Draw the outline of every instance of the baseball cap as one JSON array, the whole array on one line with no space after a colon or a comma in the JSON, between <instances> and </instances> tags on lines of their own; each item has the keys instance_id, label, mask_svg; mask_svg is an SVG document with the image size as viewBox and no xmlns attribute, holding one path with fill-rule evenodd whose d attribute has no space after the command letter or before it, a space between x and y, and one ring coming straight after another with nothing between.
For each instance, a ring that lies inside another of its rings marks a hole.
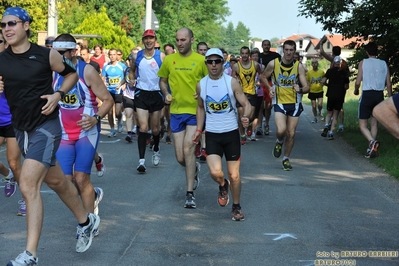
<instances>
[{"instance_id":1,"label":"baseball cap","mask_svg":"<svg viewBox=\"0 0 399 266\"><path fill-rule=\"evenodd\" d=\"M142 38L150 36L152 37L156 37L156 34L154 30L150 29L147 30L146 29L142 36Z\"/></svg>"},{"instance_id":2,"label":"baseball cap","mask_svg":"<svg viewBox=\"0 0 399 266\"><path fill-rule=\"evenodd\" d=\"M340 56L335 56L333 61L334 61L335 64L341 64L342 60L341 60Z\"/></svg>"},{"instance_id":3,"label":"baseball cap","mask_svg":"<svg viewBox=\"0 0 399 266\"><path fill-rule=\"evenodd\" d=\"M206 58L212 55L217 55L223 59L224 57L222 51L218 48L212 48L210 49L206 52L205 57Z\"/></svg>"}]
</instances>

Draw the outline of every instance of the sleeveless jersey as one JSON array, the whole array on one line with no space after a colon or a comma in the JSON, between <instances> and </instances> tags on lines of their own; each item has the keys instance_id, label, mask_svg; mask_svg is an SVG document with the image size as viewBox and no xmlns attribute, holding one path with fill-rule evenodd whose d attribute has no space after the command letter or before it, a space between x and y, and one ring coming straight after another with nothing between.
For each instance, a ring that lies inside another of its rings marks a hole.
<instances>
[{"instance_id":1,"label":"sleeveless jersey","mask_svg":"<svg viewBox=\"0 0 399 266\"><path fill-rule=\"evenodd\" d=\"M162 63L161 58L161 53L159 50L155 49L154 55L149 58L145 57L144 50L140 50L137 54L137 57L135 62L137 82L136 87L142 90L149 91L160 91L159 82L160 79L157 74Z\"/></svg>"},{"instance_id":2,"label":"sleeveless jersey","mask_svg":"<svg viewBox=\"0 0 399 266\"><path fill-rule=\"evenodd\" d=\"M102 55L98 58L95 58L93 55L90 59L90 60L97 63L99 66L101 70L104 66L106 62L105 57L105 55L104 54L100 54Z\"/></svg>"},{"instance_id":3,"label":"sleeveless jersey","mask_svg":"<svg viewBox=\"0 0 399 266\"><path fill-rule=\"evenodd\" d=\"M251 65L249 69L245 69L241 64L241 62L237 62L238 67L239 71L239 80L240 80L243 91L245 93L253 95L256 93L255 88L255 83L256 75L257 73L255 68L255 64L253 60L251 60Z\"/></svg>"},{"instance_id":4,"label":"sleeveless jersey","mask_svg":"<svg viewBox=\"0 0 399 266\"><path fill-rule=\"evenodd\" d=\"M109 92L112 94L122 94L121 88L117 89L117 88L124 78L124 70L125 70L127 66L120 62L116 62L118 63L115 65L109 64L105 64L104 68L102 70L102 76L105 77L105 80L108 85L107 87Z\"/></svg>"},{"instance_id":5,"label":"sleeveless jersey","mask_svg":"<svg viewBox=\"0 0 399 266\"><path fill-rule=\"evenodd\" d=\"M274 70L272 75L272 79L275 86L275 104L293 104L301 102L302 95L297 93L293 87L294 85L298 83L299 79L299 61L294 61L288 66L282 63L277 57L274 61Z\"/></svg>"},{"instance_id":6,"label":"sleeveless jersey","mask_svg":"<svg viewBox=\"0 0 399 266\"><path fill-rule=\"evenodd\" d=\"M307 80L310 85L310 92L313 93L318 93L323 92L323 85L321 85L321 81L325 74L323 70L319 69L316 71L315 71L312 69L308 71L306 75Z\"/></svg>"},{"instance_id":7,"label":"sleeveless jersey","mask_svg":"<svg viewBox=\"0 0 399 266\"><path fill-rule=\"evenodd\" d=\"M206 114L205 128L207 132L220 133L232 131L238 128L237 118L235 109L236 105L236 100L233 92L231 86L232 77L223 73L222 77L217 80L210 79L208 75L200 81L201 92L200 95L204 102L204 107Z\"/></svg>"},{"instance_id":8,"label":"sleeveless jersey","mask_svg":"<svg viewBox=\"0 0 399 266\"><path fill-rule=\"evenodd\" d=\"M369 58L363 60L363 75L362 79L363 79L362 91L374 90L377 91L382 91L385 89L387 72L388 71L386 62L382 60L375 58Z\"/></svg>"},{"instance_id":9,"label":"sleeveless jersey","mask_svg":"<svg viewBox=\"0 0 399 266\"><path fill-rule=\"evenodd\" d=\"M87 63L78 59L76 67L79 77L78 81L70 91L65 95L64 99L59 102L60 109L59 116L62 128L62 140L77 140L89 135L98 133L100 129L100 124L96 127L94 127L89 130L84 130L75 123L83 118L80 114L86 114L92 116L98 111L96 97L92 90L86 83L84 79L84 70ZM59 90L65 78L57 73L55 73L53 85L54 91Z\"/></svg>"},{"instance_id":10,"label":"sleeveless jersey","mask_svg":"<svg viewBox=\"0 0 399 266\"><path fill-rule=\"evenodd\" d=\"M130 67L127 67L125 70L125 79L126 83L125 90L123 90L123 96L131 99L135 99L134 98L135 87L131 87L129 84L129 77Z\"/></svg>"},{"instance_id":11,"label":"sleeveless jersey","mask_svg":"<svg viewBox=\"0 0 399 266\"><path fill-rule=\"evenodd\" d=\"M3 78L4 84L4 93L8 102L12 116L12 123L15 128L21 131L30 131L48 121L53 119L57 119L58 115L58 105L51 114L47 115L42 114L42 108L48 101L40 98L40 96L54 93L52 86L52 71L49 60L50 49L38 45L30 42L30 48L25 53L17 54L13 53L10 46L0 54L0 74Z\"/></svg>"}]
</instances>

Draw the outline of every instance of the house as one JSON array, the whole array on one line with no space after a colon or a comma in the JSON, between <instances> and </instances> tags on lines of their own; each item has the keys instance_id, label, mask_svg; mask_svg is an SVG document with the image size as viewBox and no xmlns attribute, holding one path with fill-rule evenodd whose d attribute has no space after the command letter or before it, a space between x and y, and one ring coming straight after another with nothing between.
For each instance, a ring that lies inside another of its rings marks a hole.
<instances>
[{"instance_id":1,"label":"house","mask_svg":"<svg viewBox=\"0 0 399 266\"><path fill-rule=\"evenodd\" d=\"M362 44L363 42L359 40L360 39L356 37L348 38L344 38L343 35L337 34L325 34L320 41L315 47L315 52L309 50L308 52L309 54L317 52L319 54L317 51L319 51L320 47L320 45L323 45L323 49L327 54L332 55L332 50L333 46L337 46L341 47L341 57L346 60L350 57L352 57L355 51L355 48L348 46L353 43L356 43L356 47ZM325 40L327 40L323 43L321 42Z\"/></svg>"},{"instance_id":2,"label":"house","mask_svg":"<svg viewBox=\"0 0 399 266\"><path fill-rule=\"evenodd\" d=\"M283 43L287 40L293 40L296 44L296 51L302 56L307 57L307 53L306 49L312 41L312 40L316 39L315 37L309 34L297 34L290 36L277 41L277 52L282 55L283 53Z\"/></svg>"}]
</instances>

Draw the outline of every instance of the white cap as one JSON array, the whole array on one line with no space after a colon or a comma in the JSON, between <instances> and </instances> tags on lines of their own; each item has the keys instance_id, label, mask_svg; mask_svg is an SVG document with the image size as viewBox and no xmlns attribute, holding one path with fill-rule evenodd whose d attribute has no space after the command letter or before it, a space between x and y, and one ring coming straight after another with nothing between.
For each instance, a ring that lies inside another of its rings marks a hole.
<instances>
[{"instance_id":1,"label":"white cap","mask_svg":"<svg viewBox=\"0 0 399 266\"><path fill-rule=\"evenodd\" d=\"M342 60L341 60L340 56L335 56L333 61L334 61L335 64L341 64Z\"/></svg>"},{"instance_id":2,"label":"white cap","mask_svg":"<svg viewBox=\"0 0 399 266\"><path fill-rule=\"evenodd\" d=\"M206 58L212 55L217 55L221 57L223 59L224 57L222 51L218 48L212 48L208 50L205 55Z\"/></svg>"}]
</instances>

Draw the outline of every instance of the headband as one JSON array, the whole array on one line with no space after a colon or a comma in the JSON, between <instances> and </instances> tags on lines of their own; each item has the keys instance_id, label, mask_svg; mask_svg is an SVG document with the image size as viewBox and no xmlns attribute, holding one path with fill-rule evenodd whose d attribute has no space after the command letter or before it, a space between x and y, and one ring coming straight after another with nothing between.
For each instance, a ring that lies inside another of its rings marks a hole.
<instances>
[{"instance_id":1,"label":"headband","mask_svg":"<svg viewBox=\"0 0 399 266\"><path fill-rule=\"evenodd\" d=\"M29 15L27 11L26 10L21 8L22 7L8 7L3 14L3 17L9 15L15 16L22 20L23 22L27 22L31 23L33 20Z\"/></svg>"},{"instance_id":2,"label":"headband","mask_svg":"<svg viewBox=\"0 0 399 266\"><path fill-rule=\"evenodd\" d=\"M61 48L70 49L74 49L76 48L76 44L75 42L67 41L54 41L53 44L53 48L58 49L63 49Z\"/></svg>"}]
</instances>

